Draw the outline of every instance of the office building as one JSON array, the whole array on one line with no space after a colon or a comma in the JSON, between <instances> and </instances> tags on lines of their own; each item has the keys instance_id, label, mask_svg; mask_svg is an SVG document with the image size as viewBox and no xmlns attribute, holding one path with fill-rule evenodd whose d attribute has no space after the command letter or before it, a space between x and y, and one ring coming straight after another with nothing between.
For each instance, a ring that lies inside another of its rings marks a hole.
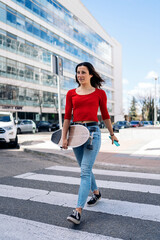
<instances>
[{"instance_id":1,"label":"office building","mask_svg":"<svg viewBox=\"0 0 160 240\"><path fill-rule=\"evenodd\" d=\"M84 6L80 0L15 0L0 0L0 110L7 110L11 111L20 119L28 118L37 121L40 119L54 121L58 120L58 101L57 76L51 72L51 55L58 56L62 61L63 75L60 76L62 113L64 115L65 97L68 90L77 86L75 79L75 67L79 62L87 61L92 63L105 81L103 88L106 92L108 99L108 108L112 121L121 120L122 116L122 85L121 46L115 39L108 35Z\"/></svg>"}]
</instances>

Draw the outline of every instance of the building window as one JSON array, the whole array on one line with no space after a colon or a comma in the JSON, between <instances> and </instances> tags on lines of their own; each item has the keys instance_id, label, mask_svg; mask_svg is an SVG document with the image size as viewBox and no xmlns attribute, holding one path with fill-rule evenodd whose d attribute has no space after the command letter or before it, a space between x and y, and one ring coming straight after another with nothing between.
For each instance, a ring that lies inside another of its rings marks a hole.
<instances>
[{"instance_id":1,"label":"building window","mask_svg":"<svg viewBox=\"0 0 160 240\"><path fill-rule=\"evenodd\" d=\"M12 10L11 8L7 7L7 21L11 22L11 23L16 25L17 21L16 16L16 11Z\"/></svg>"},{"instance_id":2,"label":"building window","mask_svg":"<svg viewBox=\"0 0 160 240\"><path fill-rule=\"evenodd\" d=\"M0 76L6 76L6 59L2 57L0 57Z\"/></svg>"},{"instance_id":3,"label":"building window","mask_svg":"<svg viewBox=\"0 0 160 240\"><path fill-rule=\"evenodd\" d=\"M34 72L34 68L32 66L26 65L25 66L25 77L30 81L34 80L33 79Z\"/></svg>"},{"instance_id":4,"label":"building window","mask_svg":"<svg viewBox=\"0 0 160 240\"><path fill-rule=\"evenodd\" d=\"M75 45L69 42L65 43L65 40L52 32L51 32L33 21L27 18L23 16L17 12L9 8L8 9L7 14L7 19L11 25L15 24L17 28L24 31L25 32L26 30L29 34L34 35L39 37L51 45L55 44L57 48L70 54L71 54L76 57L81 59L83 61L88 61L92 62L97 69L99 69L108 74L112 74L112 67L107 64L99 59L86 52L79 48ZM111 46L103 41L100 37L97 37L101 40L96 41L95 49L99 49L100 53L100 57L102 52L103 52L104 56L105 56L105 49L107 49L106 51L109 52L108 48L112 49L111 48ZM86 45L88 49L91 41L86 41ZM24 17L25 19L25 29L23 29L24 22ZM62 21L61 25L58 27L62 27L64 22ZM18 18L21 18L23 23L22 24L20 23L20 19ZM78 23L85 29L84 25L82 26L82 23ZM78 26L74 26L78 31ZM110 56L106 58L109 61ZM95 33L94 36L98 36ZM19 19L17 23L17 18Z\"/></svg>"},{"instance_id":5,"label":"building window","mask_svg":"<svg viewBox=\"0 0 160 240\"><path fill-rule=\"evenodd\" d=\"M15 61L8 59L7 60L7 76L13 78L15 78L17 74L17 65Z\"/></svg>"},{"instance_id":6,"label":"building window","mask_svg":"<svg viewBox=\"0 0 160 240\"><path fill-rule=\"evenodd\" d=\"M18 62L17 63L17 78L21 80L21 79L24 80L25 78L25 64Z\"/></svg>"}]
</instances>

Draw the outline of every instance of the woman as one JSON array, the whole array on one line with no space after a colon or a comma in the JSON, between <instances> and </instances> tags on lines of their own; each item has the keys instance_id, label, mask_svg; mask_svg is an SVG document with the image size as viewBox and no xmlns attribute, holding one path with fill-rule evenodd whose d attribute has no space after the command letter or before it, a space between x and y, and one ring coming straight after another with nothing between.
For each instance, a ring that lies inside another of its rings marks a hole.
<instances>
[{"instance_id":1,"label":"woman","mask_svg":"<svg viewBox=\"0 0 160 240\"><path fill-rule=\"evenodd\" d=\"M100 148L101 142L101 134L100 130L98 126L98 120L97 116L98 108L100 107L102 118L111 135L112 145L114 140L119 141L114 135L109 114L107 108L107 97L104 91L100 89L101 85L104 81L95 70L93 66L88 62L84 62L76 65L76 81L79 86L75 89L69 90L66 97L66 101L65 114L63 128L63 140L62 147L67 150L67 132L70 125L71 116L73 110L73 120L74 124L82 124L87 127L93 137L92 144L89 139L86 143L79 147L73 148L74 153L76 157L78 163L81 168L81 181L79 190L77 206L71 215L67 217L67 220L72 222L76 224L80 224L81 213L84 206L87 200L90 190L93 192L93 196L87 203L88 206L94 206L101 198L101 194L96 184L95 178L92 172L92 168L94 164L95 160Z\"/></svg>"}]
</instances>

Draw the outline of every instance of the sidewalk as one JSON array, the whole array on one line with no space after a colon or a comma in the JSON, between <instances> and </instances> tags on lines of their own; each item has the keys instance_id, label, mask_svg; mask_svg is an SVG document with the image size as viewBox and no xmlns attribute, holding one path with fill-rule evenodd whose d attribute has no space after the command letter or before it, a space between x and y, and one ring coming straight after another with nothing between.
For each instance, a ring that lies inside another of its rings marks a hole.
<instances>
[{"instance_id":1,"label":"sidewalk","mask_svg":"<svg viewBox=\"0 0 160 240\"><path fill-rule=\"evenodd\" d=\"M115 147L117 146L111 144L108 133L102 133L102 142L100 151L97 157L95 165L99 167L110 169L116 168L117 169L128 169L126 170L132 169L132 171L153 171L156 173L160 173L160 136L159 132L154 132L155 138L151 135L151 130L139 130L139 132L135 132L131 129L121 131L121 134L116 134L120 142L120 147ZM27 145L27 142L22 144L21 147L26 151L38 152L40 154L50 154L54 155L59 156L64 159L76 160L73 153L72 149L70 148L67 150L62 150L56 145L52 143L49 139L42 141L34 141L30 144ZM125 137L127 132L127 138Z\"/></svg>"}]
</instances>

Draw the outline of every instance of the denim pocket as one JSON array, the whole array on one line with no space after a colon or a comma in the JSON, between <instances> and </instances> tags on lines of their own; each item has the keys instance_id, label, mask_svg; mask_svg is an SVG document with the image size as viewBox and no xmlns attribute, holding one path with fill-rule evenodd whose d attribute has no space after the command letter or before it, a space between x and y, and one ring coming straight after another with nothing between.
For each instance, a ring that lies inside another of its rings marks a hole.
<instances>
[{"instance_id":1,"label":"denim pocket","mask_svg":"<svg viewBox=\"0 0 160 240\"><path fill-rule=\"evenodd\" d=\"M98 145L98 141L99 142L101 138L101 134L100 130L98 126L90 126L89 128L88 126L89 133L90 131L90 136L87 142L87 149L91 150L95 149L95 146L93 148L93 144L94 145L96 145L96 142Z\"/></svg>"},{"instance_id":2,"label":"denim pocket","mask_svg":"<svg viewBox=\"0 0 160 240\"><path fill-rule=\"evenodd\" d=\"M96 136L100 136L101 134L100 130L98 126L92 126L94 127L89 127L88 129L90 132L90 136L93 136L93 138Z\"/></svg>"}]
</instances>

